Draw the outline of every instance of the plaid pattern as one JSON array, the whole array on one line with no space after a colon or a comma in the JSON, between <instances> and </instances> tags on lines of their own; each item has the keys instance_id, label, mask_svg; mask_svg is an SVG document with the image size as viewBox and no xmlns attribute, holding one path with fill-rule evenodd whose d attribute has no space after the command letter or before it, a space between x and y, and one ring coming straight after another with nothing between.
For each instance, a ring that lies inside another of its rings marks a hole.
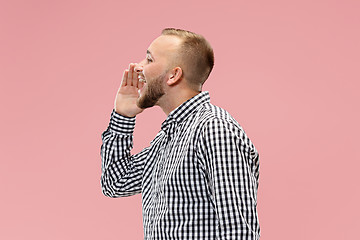
<instances>
[{"instance_id":1,"label":"plaid pattern","mask_svg":"<svg viewBox=\"0 0 360 240\"><path fill-rule=\"evenodd\" d=\"M242 128L230 114L223 109L211 104L208 92L201 92L181 105L170 113L163 123L159 132L149 146L136 155L130 155L133 139L132 135L135 125L135 119L122 116L112 110L109 127L102 134L103 143L101 147L102 168L101 183L103 194L109 197L124 197L142 193L144 239L182 239L187 240L224 239L260 239L260 228L257 213L257 195L259 172L259 154Z\"/></svg>"}]
</instances>

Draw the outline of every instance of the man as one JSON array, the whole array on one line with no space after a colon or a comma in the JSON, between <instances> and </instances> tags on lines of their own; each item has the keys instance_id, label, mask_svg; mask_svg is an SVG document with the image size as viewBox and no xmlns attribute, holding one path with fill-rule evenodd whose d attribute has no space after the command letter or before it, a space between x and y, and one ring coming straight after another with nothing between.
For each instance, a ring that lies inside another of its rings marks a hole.
<instances>
[{"instance_id":1,"label":"man","mask_svg":"<svg viewBox=\"0 0 360 240\"><path fill-rule=\"evenodd\" d=\"M111 197L123 197L142 193L144 239L202 239L259 239L260 230L256 208L259 171L259 155L252 143L238 123L224 110L210 103L209 93L201 91L203 84L208 77L213 67L214 61L213 51L209 43L200 35L180 29L164 29L161 36L153 41L147 51L146 59L137 64L130 64L129 69L125 70L114 104L109 126L102 136L103 143L101 147L102 167L101 185L104 195ZM133 132L135 125L135 116L145 109L156 105L161 107L168 117L162 124L161 129L149 146L137 154L131 155Z\"/></svg>"}]
</instances>

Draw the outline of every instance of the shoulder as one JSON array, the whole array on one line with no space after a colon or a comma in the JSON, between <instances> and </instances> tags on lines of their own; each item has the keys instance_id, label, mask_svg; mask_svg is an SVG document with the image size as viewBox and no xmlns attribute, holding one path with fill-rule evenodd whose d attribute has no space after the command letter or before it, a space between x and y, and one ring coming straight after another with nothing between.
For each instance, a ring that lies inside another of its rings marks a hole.
<instances>
[{"instance_id":1,"label":"shoulder","mask_svg":"<svg viewBox=\"0 0 360 240\"><path fill-rule=\"evenodd\" d=\"M200 136L200 142L210 142L214 141L219 142L219 141L224 142L232 141L240 145L245 146L253 151L256 151L255 147L247 135L242 127L238 122L229 112L222 108L210 103L208 103L203 105L201 109L199 110L198 119L199 124L197 129Z\"/></svg>"},{"instance_id":2,"label":"shoulder","mask_svg":"<svg viewBox=\"0 0 360 240\"><path fill-rule=\"evenodd\" d=\"M222 108L218 106L209 103L203 105L201 109L199 111L198 117L198 121L201 125L199 127L204 131L215 124L226 128L232 131L236 132L240 131L244 131L243 129L240 125L233 117L229 112Z\"/></svg>"}]
</instances>

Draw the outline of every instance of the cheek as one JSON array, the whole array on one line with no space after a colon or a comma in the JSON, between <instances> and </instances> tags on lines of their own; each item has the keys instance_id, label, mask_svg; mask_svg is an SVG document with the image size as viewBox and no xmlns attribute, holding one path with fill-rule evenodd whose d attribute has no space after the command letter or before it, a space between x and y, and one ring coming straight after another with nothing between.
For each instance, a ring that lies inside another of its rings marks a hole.
<instances>
[{"instance_id":1,"label":"cheek","mask_svg":"<svg viewBox=\"0 0 360 240\"><path fill-rule=\"evenodd\" d=\"M147 66L143 68L143 74L145 77L146 78L153 78L158 76L163 73L162 70L161 66L158 65L154 63L151 63L153 64Z\"/></svg>"}]
</instances>

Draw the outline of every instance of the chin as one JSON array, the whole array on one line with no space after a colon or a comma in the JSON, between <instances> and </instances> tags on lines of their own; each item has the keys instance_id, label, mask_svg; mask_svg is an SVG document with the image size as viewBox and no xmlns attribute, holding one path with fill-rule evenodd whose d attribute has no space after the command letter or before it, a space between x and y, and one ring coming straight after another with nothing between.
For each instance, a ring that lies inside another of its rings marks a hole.
<instances>
[{"instance_id":1,"label":"chin","mask_svg":"<svg viewBox=\"0 0 360 240\"><path fill-rule=\"evenodd\" d=\"M137 99L136 103L137 107L141 108L142 109L146 109L140 104L141 100L141 97Z\"/></svg>"},{"instance_id":2,"label":"chin","mask_svg":"<svg viewBox=\"0 0 360 240\"><path fill-rule=\"evenodd\" d=\"M144 109L149 108L153 106L153 104L149 104L149 102L145 101L147 100L142 98L144 97L140 97L140 99L139 97L136 103L139 108Z\"/></svg>"}]
</instances>

